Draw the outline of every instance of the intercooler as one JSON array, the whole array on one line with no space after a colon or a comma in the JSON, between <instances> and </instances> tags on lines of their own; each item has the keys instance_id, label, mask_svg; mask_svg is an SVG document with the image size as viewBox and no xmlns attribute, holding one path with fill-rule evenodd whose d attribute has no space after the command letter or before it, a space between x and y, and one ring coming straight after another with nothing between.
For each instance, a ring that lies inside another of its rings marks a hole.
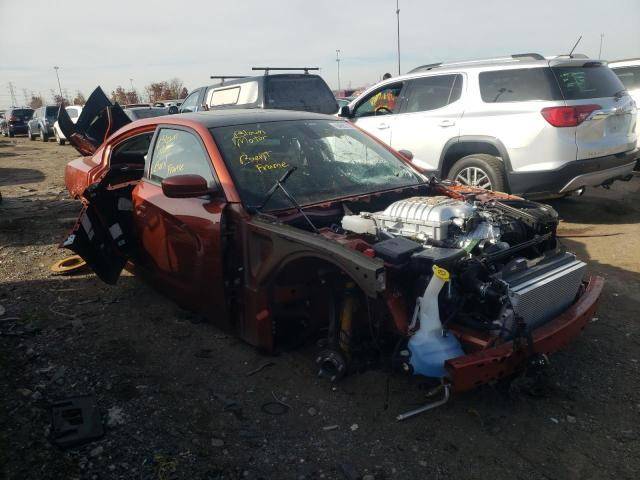
<instances>
[{"instance_id":1,"label":"intercooler","mask_svg":"<svg viewBox=\"0 0 640 480\"><path fill-rule=\"evenodd\" d=\"M508 284L512 304L516 314L521 317L530 328L534 328L550 320L564 311L572 304L576 297L585 273L586 264L576 259L575 255L568 253L563 253L538 265L520 270L502 278Z\"/></svg>"}]
</instances>

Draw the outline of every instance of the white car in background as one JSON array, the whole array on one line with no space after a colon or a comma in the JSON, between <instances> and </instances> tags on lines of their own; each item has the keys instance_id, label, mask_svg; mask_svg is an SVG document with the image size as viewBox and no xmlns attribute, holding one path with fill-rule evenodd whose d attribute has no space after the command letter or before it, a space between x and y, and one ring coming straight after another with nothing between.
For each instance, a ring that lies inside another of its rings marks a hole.
<instances>
[{"instance_id":1,"label":"white car in background","mask_svg":"<svg viewBox=\"0 0 640 480\"><path fill-rule=\"evenodd\" d=\"M602 185L608 187L614 180L631 178L638 151L636 147L636 105L619 79L605 63L580 55L546 58L539 54L526 53L505 58L424 65L396 78L391 78L369 88L346 107L341 107L340 114L397 150L402 150L420 168L439 177L456 180L464 184L536 198L545 198L583 192L585 187Z\"/></svg>"},{"instance_id":2,"label":"white car in background","mask_svg":"<svg viewBox=\"0 0 640 480\"><path fill-rule=\"evenodd\" d=\"M636 105L640 105L640 58L636 58L609 62L609 66L616 74L631 96L635 100ZM636 123L636 132L640 137L640 119Z\"/></svg>"},{"instance_id":3,"label":"white car in background","mask_svg":"<svg viewBox=\"0 0 640 480\"><path fill-rule=\"evenodd\" d=\"M82 106L73 105L65 108L72 122L75 124L77 121L83 108ZM59 145L64 145L66 141L66 138L59 128L58 121L56 120L53 127L56 140Z\"/></svg>"}]
</instances>

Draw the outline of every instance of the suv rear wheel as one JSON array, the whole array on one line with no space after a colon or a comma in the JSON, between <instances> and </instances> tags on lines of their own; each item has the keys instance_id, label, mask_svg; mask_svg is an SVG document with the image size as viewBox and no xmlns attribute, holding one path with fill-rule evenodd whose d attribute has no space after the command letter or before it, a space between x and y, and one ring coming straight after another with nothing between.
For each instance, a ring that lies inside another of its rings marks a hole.
<instances>
[{"instance_id":1,"label":"suv rear wheel","mask_svg":"<svg viewBox=\"0 0 640 480\"><path fill-rule=\"evenodd\" d=\"M31 128L29 128L28 131L28 137L30 141L34 141L36 137L33 134L31 130Z\"/></svg>"},{"instance_id":2,"label":"suv rear wheel","mask_svg":"<svg viewBox=\"0 0 640 480\"><path fill-rule=\"evenodd\" d=\"M40 137L43 142L48 142L49 138L47 132L46 134L43 128L41 128L40 131Z\"/></svg>"},{"instance_id":3,"label":"suv rear wheel","mask_svg":"<svg viewBox=\"0 0 640 480\"><path fill-rule=\"evenodd\" d=\"M506 188L506 184L502 161L494 156L486 154L471 154L456 161L449 171L447 177L449 179L458 181L462 184L491 190L504 192Z\"/></svg>"}]
</instances>

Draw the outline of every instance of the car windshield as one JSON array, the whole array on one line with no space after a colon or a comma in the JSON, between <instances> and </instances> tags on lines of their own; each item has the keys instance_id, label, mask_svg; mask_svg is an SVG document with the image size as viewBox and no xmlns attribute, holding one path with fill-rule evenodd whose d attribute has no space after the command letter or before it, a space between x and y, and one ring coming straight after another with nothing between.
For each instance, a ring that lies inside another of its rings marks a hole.
<instances>
[{"instance_id":1,"label":"car windshield","mask_svg":"<svg viewBox=\"0 0 640 480\"><path fill-rule=\"evenodd\" d=\"M293 166L298 168L286 181L286 188L300 205L307 205L342 197L369 193L413 185L423 182L423 178L408 165L374 140L345 121L337 120L299 120L247 124L210 129L244 203L249 208L261 205L267 192L282 175ZM292 207L282 192L278 190L264 210L274 210Z\"/></svg>"}]
</instances>

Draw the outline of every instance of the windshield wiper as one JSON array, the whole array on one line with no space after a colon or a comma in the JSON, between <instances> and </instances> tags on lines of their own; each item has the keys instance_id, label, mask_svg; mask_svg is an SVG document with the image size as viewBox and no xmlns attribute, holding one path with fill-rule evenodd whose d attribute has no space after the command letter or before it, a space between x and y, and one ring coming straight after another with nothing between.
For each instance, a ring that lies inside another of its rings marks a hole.
<instances>
[{"instance_id":1,"label":"windshield wiper","mask_svg":"<svg viewBox=\"0 0 640 480\"><path fill-rule=\"evenodd\" d=\"M264 208L274 194L279 188L285 196L299 213L304 217L315 233L319 233L317 229L310 219L305 213L302 208L289 192L285 189L284 184L292 173L297 170L297 167L293 166L285 172L275 183L266 194L265 197L260 206L254 207L255 211L261 213Z\"/></svg>"}]
</instances>

